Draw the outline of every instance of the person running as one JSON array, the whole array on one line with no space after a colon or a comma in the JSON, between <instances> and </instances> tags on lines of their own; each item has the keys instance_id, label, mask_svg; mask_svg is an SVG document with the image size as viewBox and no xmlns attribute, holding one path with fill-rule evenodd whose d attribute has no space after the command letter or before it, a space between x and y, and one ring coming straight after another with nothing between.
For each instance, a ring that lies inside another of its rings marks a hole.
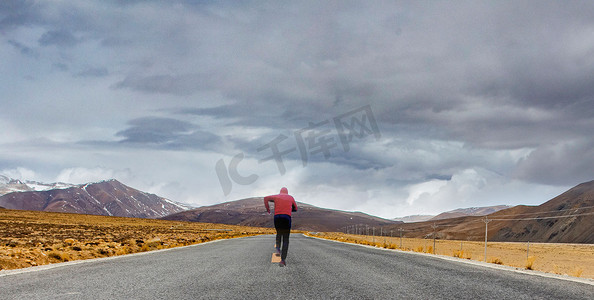
<instances>
[{"instance_id":1,"label":"person running","mask_svg":"<svg viewBox=\"0 0 594 300\"><path fill-rule=\"evenodd\" d=\"M264 204L269 215L270 213L269 201L274 202L274 224L277 232L276 239L276 251L281 254L281 260L279 264L280 268L286 266L286 260L289 243L289 238L291 227L291 213L297 211L297 206L293 197L288 194L288 188L282 187L279 194L267 196L264 199Z\"/></svg>"}]
</instances>

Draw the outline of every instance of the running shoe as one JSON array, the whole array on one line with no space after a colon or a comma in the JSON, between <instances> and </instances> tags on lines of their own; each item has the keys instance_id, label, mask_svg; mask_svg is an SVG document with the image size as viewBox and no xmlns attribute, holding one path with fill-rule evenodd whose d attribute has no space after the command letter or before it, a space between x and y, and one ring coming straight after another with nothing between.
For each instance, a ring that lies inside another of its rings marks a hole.
<instances>
[{"instance_id":1,"label":"running shoe","mask_svg":"<svg viewBox=\"0 0 594 300\"><path fill-rule=\"evenodd\" d=\"M283 260L282 259L279 263L280 268L281 267L285 267L286 266L286 262Z\"/></svg>"}]
</instances>

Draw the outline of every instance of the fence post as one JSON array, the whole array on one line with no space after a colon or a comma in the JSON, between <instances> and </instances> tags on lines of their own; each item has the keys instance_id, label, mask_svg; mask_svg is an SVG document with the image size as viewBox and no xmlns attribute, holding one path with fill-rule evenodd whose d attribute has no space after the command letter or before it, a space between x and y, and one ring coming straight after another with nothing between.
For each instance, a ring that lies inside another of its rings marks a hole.
<instances>
[{"instance_id":1,"label":"fence post","mask_svg":"<svg viewBox=\"0 0 594 300\"><path fill-rule=\"evenodd\" d=\"M436 231L437 225L435 223L432 225L433 231L433 254L437 253L436 252Z\"/></svg>"},{"instance_id":2,"label":"fence post","mask_svg":"<svg viewBox=\"0 0 594 300\"><path fill-rule=\"evenodd\" d=\"M485 244L484 257L484 261L487 262L487 242L488 228L488 224L491 220L490 221L486 215L484 220L483 220L486 226L485 227Z\"/></svg>"}]
</instances>

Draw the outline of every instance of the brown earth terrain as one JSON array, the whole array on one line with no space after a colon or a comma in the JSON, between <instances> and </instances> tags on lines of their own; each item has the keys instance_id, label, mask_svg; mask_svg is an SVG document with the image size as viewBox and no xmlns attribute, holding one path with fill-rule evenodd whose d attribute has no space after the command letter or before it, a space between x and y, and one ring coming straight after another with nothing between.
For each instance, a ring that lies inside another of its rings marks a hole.
<instances>
[{"instance_id":1,"label":"brown earth terrain","mask_svg":"<svg viewBox=\"0 0 594 300\"><path fill-rule=\"evenodd\" d=\"M273 230L266 228L260 228L229 225L130 218L97 216L65 213L57 213L0 209L0 269L14 269L60 262L128 254L188 245L219 239L223 239L260 234L271 234Z\"/></svg>"},{"instance_id":2,"label":"brown earth terrain","mask_svg":"<svg viewBox=\"0 0 594 300\"><path fill-rule=\"evenodd\" d=\"M488 215L488 240L505 242L581 243L594 244L594 187L594 180L579 185L550 200L539 206L527 206L521 205L499 211ZM432 237L434 233L438 239L447 239L473 241L480 241L485 239L485 217L462 217L449 219L393 225L384 227L384 232L399 233L399 228L403 230L404 237L413 238L425 238Z\"/></svg>"},{"instance_id":3,"label":"brown earth terrain","mask_svg":"<svg viewBox=\"0 0 594 300\"><path fill-rule=\"evenodd\" d=\"M267 214L262 197L238 200L210 206L202 207L170 215L162 218L168 220L177 220L228 224L249 226L266 227L273 227L273 220L271 216ZM298 202L298 211L293 213L294 215L292 226L295 230L322 231L340 231L343 227L354 224L365 224L369 226L385 226L393 224L399 224L403 222L392 221L369 215L359 212L348 212L321 208L311 205ZM272 202L270 204L272 211L274 206Z\"/></svg>"},{"instance_id":4,"label":"brown earth terrain","mask_svg":"<svg viewBox=\"0 0 594 300\"><path fill-rule=\"evenodd\" d=\"M549 273L594 279L594 245L590 244L529 243L499 242L489 242L487 249L487 262L510 266L520 269L536 270ZM484 242L479 242L448 240L436 240L434 249L433 239L402 238L402 248L400 238L392 237L377 237L358 235L349 235L341 233L310 233L310 235L345 242L362 244L391 249L396 249L449 256L480 261L484 261Z\"/></svg>"}]
</instances>

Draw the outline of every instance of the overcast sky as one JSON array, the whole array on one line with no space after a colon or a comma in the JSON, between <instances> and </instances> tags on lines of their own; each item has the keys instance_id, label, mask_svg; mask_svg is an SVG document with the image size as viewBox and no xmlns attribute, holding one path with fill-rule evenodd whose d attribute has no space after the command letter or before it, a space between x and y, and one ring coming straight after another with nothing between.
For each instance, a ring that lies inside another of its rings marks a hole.
<instances>
[{"instance_id":1,"label":"overcast sky","mask_svg":"<svg viewBox=\"0 0 594 300\"><path fill-rule=\"evenodd\" d=\"M275 193L284 185L299 201L333 209L356 210L388 218L414 214L434 214L455 208L504 204L540 204L577 184L594 179L594 5L588 1L117 1L9 1L0 1L0 173L18 179L80 183L115 178L130 186L178 201L198 206Z\"/></svg>"}]
</instances>

